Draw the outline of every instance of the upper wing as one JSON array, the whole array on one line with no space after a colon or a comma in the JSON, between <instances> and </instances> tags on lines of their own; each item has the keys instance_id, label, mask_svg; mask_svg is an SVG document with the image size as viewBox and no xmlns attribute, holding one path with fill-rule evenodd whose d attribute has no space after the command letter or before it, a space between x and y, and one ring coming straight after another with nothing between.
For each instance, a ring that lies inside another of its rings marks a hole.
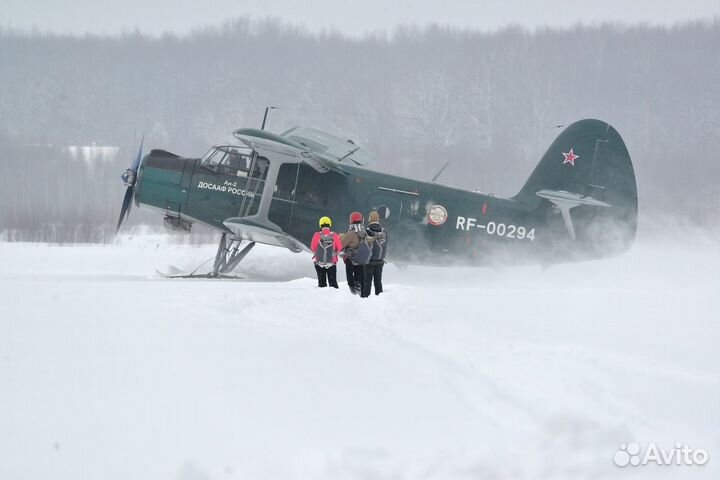
<instances>
[{"instance_id":1,"label":"upper wing","mask_svg":"<svg viewBox=\"0 0 720 480\"><path fill-rule=\"evenodd\" d=\"M237 129L232 135L249 147L256 151L258 154L267 158L272 162L273 158L282 162L287 162L289 161L294 163L305 162L317 171L321 173L325 173L330 171L334 171L348 175L336 162L330 160L298 143L267 131L251 128Z\"/></svg>"}]
</instances>

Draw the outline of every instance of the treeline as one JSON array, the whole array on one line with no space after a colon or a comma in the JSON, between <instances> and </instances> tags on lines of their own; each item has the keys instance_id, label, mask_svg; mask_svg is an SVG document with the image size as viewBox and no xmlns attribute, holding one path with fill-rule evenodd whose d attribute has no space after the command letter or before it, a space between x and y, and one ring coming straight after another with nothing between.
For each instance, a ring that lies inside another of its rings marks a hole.
<instances>
[{"instance_id":1,"label":"treeline","mask_svg":"<svg viewBox=\"0 0 720 480\"><path fill-rule=\"evenodd\" d=\"M297 124L310 125L352 138L376 154L380 170L428 180L449 159L452 163L441 178L444 183L504 195L515 194L562 126L580 118L595 117L611 122L624 136L637 170L642 215L676 214L698 222L717 222L720 130L720 20L692 23L671 28L609 25L529 32L515 27L488 34L440 28L403 28L384 36L350 39L338 34L314 35L277 22L238 20L189 35L154 38L137 34L118 37L34 35L0 31L0 226L7 239L53 239L60 231L67 240L105 241L110 237L124 190L118 174L129 164L142 132L149 146L166 148L184 155L201 155L210 144L226 141L234 128L259 125L265 105L280 106L270 114L268 129L279 132ZM76 145L116 146L110 158L80 160L66 147ZM157 215L135 215L129 223L157 222Z\"/></svg>"}]
</instances>

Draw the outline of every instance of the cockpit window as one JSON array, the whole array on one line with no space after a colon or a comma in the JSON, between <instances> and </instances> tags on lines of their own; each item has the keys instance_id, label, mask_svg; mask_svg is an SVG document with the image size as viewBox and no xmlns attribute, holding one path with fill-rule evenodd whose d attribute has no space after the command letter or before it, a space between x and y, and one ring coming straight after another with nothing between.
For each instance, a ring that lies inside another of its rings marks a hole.
<instances>
[{"instance_id":1,"label":"cockpit window","mask_svg":"<svg viewBox=\"0 0 720 480\"><path fill-rule=\"evenodd\" d=\"M225 155L225 152L221 150L216 148L212 148L202 157L201 163L205 168L215 167L219 164Z\"/></svg>"},{"instance_id":2,"label":"cockpit window","mask_svg":"<svg viewBox=\"0 0 720 480\"><path fill-rule=\"evenodd\" d=\"M253 166L253 160L252 149L234 146L214 146L205 155L201 160L202 167L224 175L242 177L265 178L267 173L268 161L262 157L258 157Z\"/></svg>"},{"instance_id":3,"label":"cockpit window","mask_svg":"<svg viewBox=\"0 0 720 480\"><path fill-rule=\"evenodd\" d=\"M295 127L283 133L282 136L307 148L311 151L324 157L332 161L354 165L364 166L372 163L373 157L370 153L363 149L351 139L344 139L316 129L305 127Z\"/></svg>"}]
</instances>

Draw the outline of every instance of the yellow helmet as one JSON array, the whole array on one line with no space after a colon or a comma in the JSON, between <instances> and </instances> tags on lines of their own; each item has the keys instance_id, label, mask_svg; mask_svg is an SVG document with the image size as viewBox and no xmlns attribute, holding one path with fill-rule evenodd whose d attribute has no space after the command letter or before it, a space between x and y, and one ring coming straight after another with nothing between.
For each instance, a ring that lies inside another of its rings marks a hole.
<instances>
[{"instance_id":1,"label":"yellow helmet","mask_svg":"<svg viewBox=\"0 0 720 480\"><path fill-rule=\"evenodd\" d=\"M319 223L320 227L322 228L323 225L327 225L331 227L332 226L332 222L330 218L326 216L324 216L320 218Z\"/></svg>"}]
</instances>

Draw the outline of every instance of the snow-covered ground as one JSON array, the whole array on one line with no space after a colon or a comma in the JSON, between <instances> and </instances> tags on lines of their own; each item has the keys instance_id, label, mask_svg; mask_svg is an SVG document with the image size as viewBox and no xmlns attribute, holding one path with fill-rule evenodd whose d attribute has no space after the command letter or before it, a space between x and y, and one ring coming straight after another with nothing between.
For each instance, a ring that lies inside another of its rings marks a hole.
<instances>
[{"instance_id":1,"label":"snow-covered ground","mask_svg":"<svg viewBox=\"0 0 720 480\"><path fill-rule=\"evenodd\" d=\"M557 266L544 271L536 267L489 269L386 268L386 294L361 300L345 290L316 289L308 256L257 247L242 266L246 281L170 280L154 274L171 263L188 269L213 256L215 246L172 246L163 237L141 236L110 246L63 246L0 244L0 479L449 479L720 478L720 249L714 241L670 242L639 241L630 253L610 260ZM704 466L614 466L612 459L620 444L634 441L670 450L678 442L708 451L711 460Z\"/></svg>"}]
</instances>

